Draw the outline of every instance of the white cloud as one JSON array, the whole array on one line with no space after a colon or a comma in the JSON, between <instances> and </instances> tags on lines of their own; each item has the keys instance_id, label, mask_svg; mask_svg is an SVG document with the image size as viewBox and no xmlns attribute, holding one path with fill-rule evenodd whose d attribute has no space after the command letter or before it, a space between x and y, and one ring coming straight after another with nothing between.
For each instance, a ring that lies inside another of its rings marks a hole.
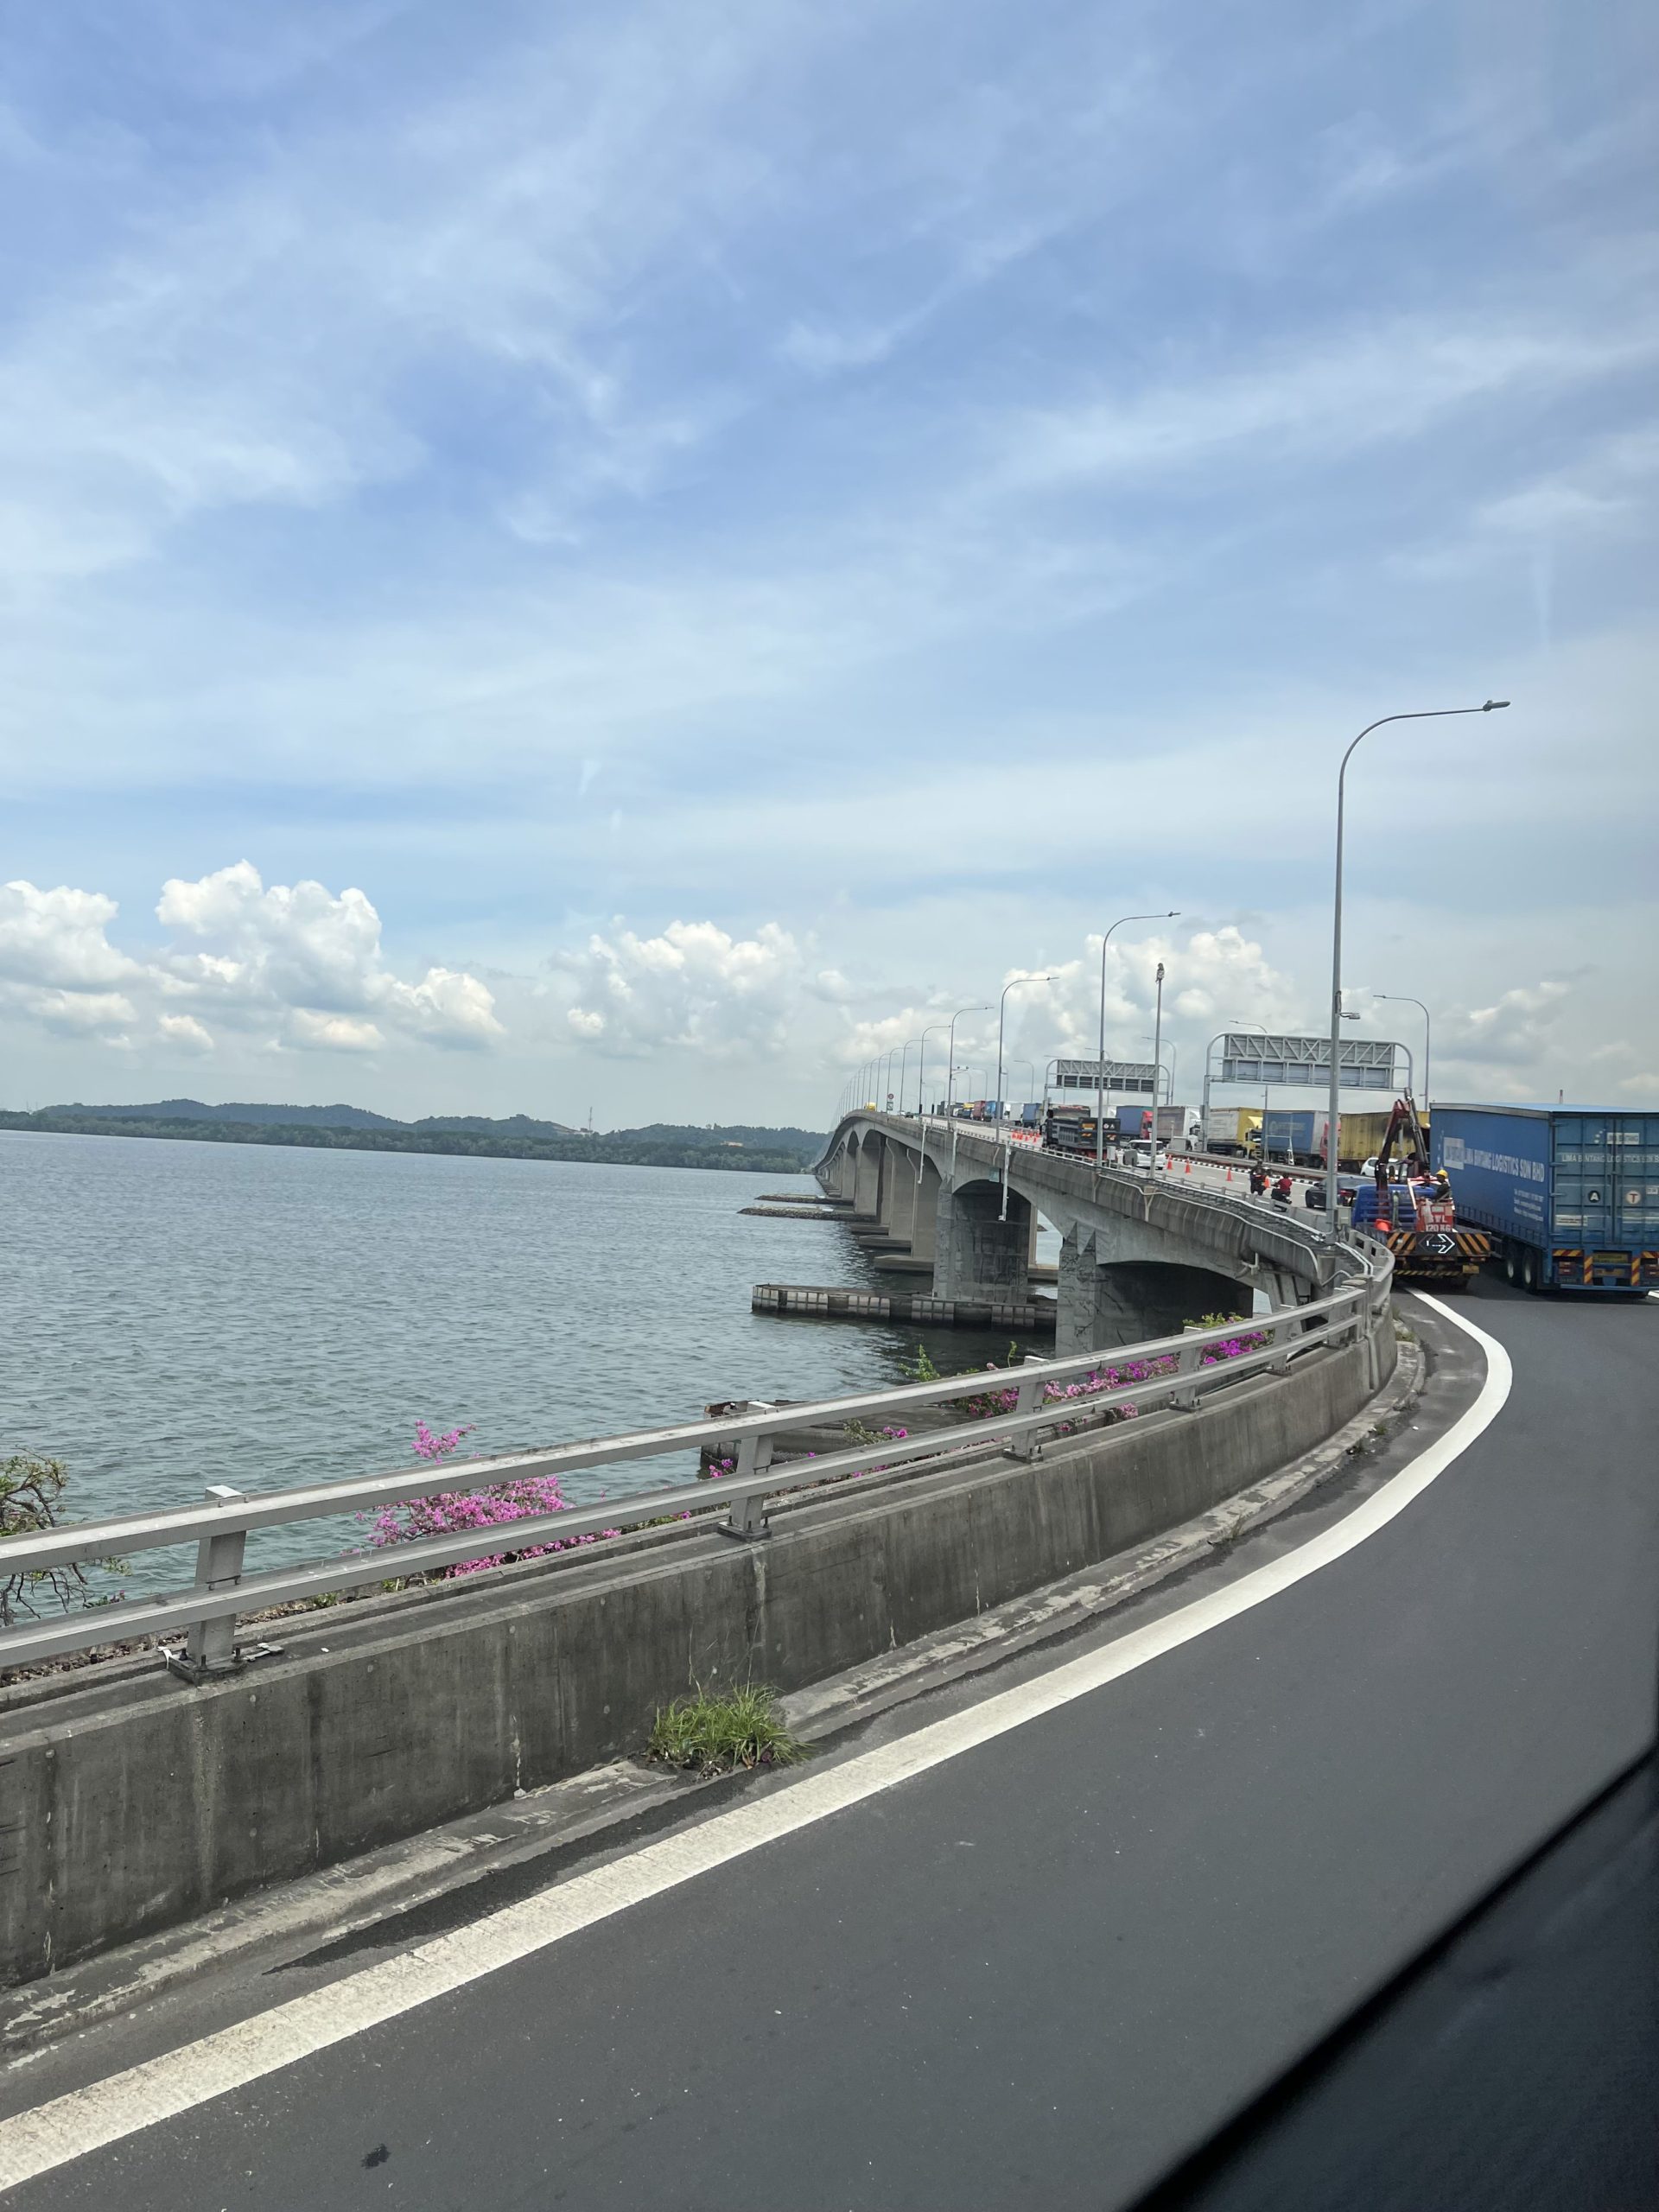
<instances>
[{"instance_id":1,"label":"white cloud","mask_svg":"<svg viewBox=\"0 0 1659 2212\"><path fill-rule=\"evenodd\" d=\"M295 1008L287 1015L284 1026L285 1041L303 1048L362 1052L374 1050L385 1043L383 1034L372 1022L340 1014L326 1015L307 1008Z\"/></svg>"},{"instance_id":2,"label":"white cloud","mask_svg":"<svg viewBox=\"0 0 1659 2212\"><path fill-rule=\"evenodd\" d=\"M118 912L115 902L100 893L14 881L0 891L0 1003L61 1034L105 1035L140 1029L156 1046L198 1052L214 1049L213 1033L181 1000L246 1037L305 1050L366 1052L385 1043L387 1033L443 1046L482 1046L503 1033L490 989L471 974L435 966L413 983L399 978L383 961L378 914L360 889L333 894L316 881L265 887L254 867L244 861L192 882L173 878L164 885L156 912L163 925L199 944L169 944L139 959L111 944L107 933Z\"/></svg>"},{"instance_id":3,"label":"white cloud","mask_svg":"<svg viewBox=\"0 0 1659 2212\"><path fill-rule=\"evenodd\" d=\"M20 994L15 1001L43 1026L65 1035L83 1036L110 1033L105 1041L118 1041L114 1033L137 1021L137 1013L130 999L122 994L101 992L42 991Z\"/></svg>"},{"instance_id":4,"label":"white cloud","mask_svg":"<svg viewBox=\"0 0 1659 2212\"><path fill-rule=\"evenodd\" d=\"M60 886L48 891L20 880L0 887L0 977L15 985L61 986L73 990L90 990L125 981L137 972L137 963L109 944L105 932L118 912L115 902L104 896Z\"/></svg>"},{"instance_id":5,"label":"white cloud","mask_svg":"<svg viewBox=\"0 0 1659 2212\"><path fill-rule=\"evenodd\" d=\"M1011 488L1147 476L1207 464L1236 451L1258 467L1266 458L1315 457L1413 437L1473 401L1552 395L1650 365L1659 349L1659 329L1649 317L1619 315L1592 329L1515 321L1506 329L1479 321L1412 320L1389 325L1358 325L1326 340L1234 373L1031 415L1010 437L1001 478Z\"/></svg>"},{"instance_id":6,"label":"white cloud","mask_svg":"<svg viewBox=\"0 0 1659 2212\"><path fill-rule=\"evenodd\" d=\"M159 1017L156 1026L159 1033L168 1044L195 1052L211 1052L214 1047L214 1040L205 1027L192 1015L164 1014Z\"/></svg>"},{"instance_id":7,"label":"white cloud","mask_svg":"<svg viewBox=\"0 0 1659 2212\"><path fill-rule=\"evenodd\" d=\"M774 923L765 924L750 938L734 938L714 923L675 921L658 936L644 938L626 929L613 938L594 934L583 953L558 956L555 967L574 984L575 1001L566 1012L569 1033L609 1055L636 1058L669 1046L721 1057L780 1046L788 1033L790 1014L802 995L804 957L794 937Z\"/></svg>"},{"instance_id":8,"label":"white cloud","mask_svg":"<svg viewBox=\"0 0 1659 2212\"><path fill-rule=\"evenodd\" d=\"M257 870L245 860L191 883L173 878L165 884L156 912L163 924L216 944L217 950L172 956L166 968L175 988L186 988L237 1019L261 1019L275 1007L296 1009L284 1033L298 1046L365 1051L383 1041L375 1018L435 1044L480 1046L503 1033L490 990L472 976L435 966L413 985L399 979L383 964L378 913L362 891L350 887L336 896L315 881L265 887Z\"/></svg>"},{"instance_id":9,"label":"white cloud","mask_svg":"<svg viewBox=\"0 0 1659 2212\"><path fill-rule=\"evenodd\" d=\"M1434 1044L1435 1068L1455 1067L1507 1087L1511 1096L1529 1088L1521 1078L1546 1068L1559 1048L1559 1029L1572 1001L1567 983L1546 979L1535 984L1513 988L1486 1006L1472 1008L1455 1007L1436 1025ZM1445 1092L1445 1080L1436 1076L1437 1095Z\"/></svg>"}]
</instances>

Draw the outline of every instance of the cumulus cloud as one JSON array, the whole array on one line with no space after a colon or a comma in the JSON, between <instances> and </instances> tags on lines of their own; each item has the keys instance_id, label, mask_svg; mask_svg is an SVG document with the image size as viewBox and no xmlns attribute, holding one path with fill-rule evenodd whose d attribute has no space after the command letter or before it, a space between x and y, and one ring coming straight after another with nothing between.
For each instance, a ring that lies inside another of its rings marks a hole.
<instances>
[{"instance_id":1,"label":"cumulus cloud","mask_svg":"<svg viewBox=\"0 0 1659 2212\"><path fill-rule=\"evenodd\" d=\"M1268 963L1262 946L1230 924L1218 929L1196 929L1180 941L1173 931L1111 939L1106 949L1106 1037L1108 1054L1128 1059L1150 1058L1142 1033L1152 1028L1156 1002L1156 970L1160 961L1166 967L1164 1026L1171 1038L1179 1027L1217 1031L1238 1020L1277 1030L1301 1026L1301 1001L1294 985ZM1092 1057L1098 1048L1102 938L1093 935L1082 958L1062 964L1049 991L1032 990L1028 1018L1055 1034L1054 1050L1073 1057Z\"/></svg>"},{"instance_id":2,"label":"cumulus cloud","mask_svg":"<svg viewBox=\"0 0 1659 2212\"><path fill-rule=\"evenodd\" d=\"M315 880L268 887L245 860L193 881L173 878L164 884L156 912L173 941L139 957L110 942L118 906L102 893L15 881L0 890L0 1004L61 1033L202 1052L214 1048L216 1027L293 1050L373 1051L392 1035L448 1046L482 1046L503 1033L490 989L469 973L435 966L413 982L398 976L385 963L379 914L364 893L351 887L336 895Z\"/></svg>"},{"instance_id":3,"label":"cumulus cloud","mask_svg":"<svg viewBox=\"0 0 1659 2212\"><path fill-rule=\"evenodd\" d=\"M1436 1052L1454 1064L1475 1069L1521 1070L1538 1065L1547 1057L1554 1042L1554 1031L1570 999L1567 983L1548 980L1505 991L1493 1004L1472 1009L1453 1009L1436 1031Z\"/></svg>"},{"instance_id":4,"label":"cumulus cloud","mask_svg":"<svg viewBox=\"0 0 1659 2212\"><path fill-rule=\"evenodd\" d=\"M212 1052L214 1048L214 1041L210 1033L194 1017L186 1014L164 1014L159 1017L156 1026L159 1034L170 1044L194 1052Z\"/></svg>"},{"instance_id":5,"label":"cumulus cloud","mask_svg":"<svg viewBox=\"0 0 1659 2212\"><path fill-rule=\"evenodd\" d=\"M751 938L734 938L714 923L675 920L658 936L644 938L624 929L612 938L594 933L582 952L556 956L555 968L574 982L574 1001L565 1013L568 1032L582 1043L614 1057L643 1057L662 1047L686 1047L719 1058L782 1046L806 979L803 949L788 931L773 923L764 924Z\"/></svg>"}]
</instances>

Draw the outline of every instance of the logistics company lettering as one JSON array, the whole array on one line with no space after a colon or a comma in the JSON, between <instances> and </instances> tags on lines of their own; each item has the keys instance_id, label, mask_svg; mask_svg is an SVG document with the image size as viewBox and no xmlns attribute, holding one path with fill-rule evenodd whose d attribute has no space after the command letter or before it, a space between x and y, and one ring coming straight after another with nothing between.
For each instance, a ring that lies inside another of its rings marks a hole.
<instances>
[{"instance_id":1,"label":"logistics company lettering","mask_svg":"<svg viewBox=\"0 0 1659 2212\"><path fill-rule=\"evenodd\" d=\"M1461 1137L1447 1136L1444 1147L1444 1164L1449 1172L1468 1166L1510 1177L1518 1182L1544 1185L1547 1167L1541 1160L1523 1158L1468 1146Z\"/></svg>"}]
</instances>

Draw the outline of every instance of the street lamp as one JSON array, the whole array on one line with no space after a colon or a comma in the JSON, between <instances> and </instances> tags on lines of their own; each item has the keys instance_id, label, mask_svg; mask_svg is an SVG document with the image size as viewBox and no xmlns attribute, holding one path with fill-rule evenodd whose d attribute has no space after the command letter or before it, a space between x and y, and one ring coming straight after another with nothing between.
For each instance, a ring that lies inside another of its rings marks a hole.
<instances>
[{"instance_id":1,"label":"street lamp","mask_svg":"<svg viewBox=\"0 0 1659 2212\"><path fill-rule=\"evenodd\" d=\"M1157 1166L1159 1086L1160 1058L1161 1017L1162 992L1165 977L1165 964L1160 961L1155 970L1155 1014L1154 1039L1154 1046L1153 1100L1148 1161L1149 1171L1155 1171Z\"/></svg>"},{"instance_id":2,"label":"street lamp","mask_svg":"<svg viewBox=\"0 0 1659 2212\"><path fill-rule=\"evenodd\" d=\"M1097 1071L1096 1172L1099 1174L1103 1166L1104 1059L1107 951L1110 938L1116 928L1141 919L1178 918L1179 910L1167 910L1162 913L1134 914L1120 918L1106 931L1102 944Z\"/></svg>"},{"instance_id":3,"label":"street lamp","mask_svg":"<svg viewBox=\"0 0 1659 2212\"><path fill-rule=\"evenodd\" d=\"M1004 1030L1007 997L1012 989L1031 984L1046 983L1055 979L1055 974L1052 972L1044 975L1020 976L1012 979L1003 987L999 1001L999 1016L995 1087L994 1099L1003 1151L1000 1218L1006 1221L1007 1200L1007 1155L1010 1143L1003 1108Z\"/></svg>"},{"instance_id":4,"label":"street lamp","mask_svg":"<svg viewBox=\"0 0 1659 2212\"><path fill-rule=\"evenodd\" d=\"M1160 1061L1154 1068L1154 1106L1158 1102L1158 1080L1160 1076L1167 1076L1168 1088L1165 1099L1166 1103L1174 1103L1176 1086L1176 1071L1179 1062L1179 1044L1173 1041L1171 1050L1171 1059L1166 1067ZM1140 1033L1142 1041L1154 1041L1156 1050L1157 1039L1154 1033Z\"/></svg>"},{"instance_id":5,"label":"street lamp","mask_svg":"<svg viewBox=\"0 0 1659 2212\"><path fill-rule=\"evenodd\" d=\"M1360 741L1377 728L1402 720L1447 718L1505 709L1510 702L1489 699L1481 706L1454 709L1413 711L1384 716L1363 728L1350 743L1341 760L1338 784L1332 938L1332 974L1330 1013L1330 1081L1326 1139L1325 1221L1327 1236L1333 1246L1337 1236L1340 1103L1339 1089L1339 1055L1341 1021L1343 1016L1341 978L1345 774L1348 763Z\"/></svg>"},{"instance_id":6,"label":"street lamp","mask_svg":"<svg viewBox=\"0 0 1659 2212\"><path fill-rule=\"evenodd\" d=\"M964 1015L977 1011L989 1011L988 1002L982 1002L958 1009L948 1023L949 1035L947 1050L948 1062L948 1075L946 1104L947 1117L950 1116L954 1100L954 1076L957 1070L954 1059L954 1032L957 1021Z\"/></svg>"},{"instance_id":7,"label":"street lamp","mask_svg":"<svg viewBox=\"0 0 1659 2212\"><path fill-rule=\"evenodd\" d=\"M925 1118L925 1045L927 1038L939 1029L949 1027L947 1023L941 1021L925 1027L919 1044L918 1069L918 1115ZM920 1177L920 1160L918 1156L918 1180Z\"/></svg>"},{"instance_id":8,"label":"street lamp","mask_svg":"<svg viewBox=\"0 0 1659 2212\"><path fill-rule=\"evenodd\" d=\"M1425 1023L1425 1040L1423 1094L1424 1111L1429 1110L1430 1058L1432 1045L1431 1019L1428 1007L1419 999L1405 995L1394 995L1374 992L1371 996L1381 1001L1411 1003L1422 1013Z\"/></svg>"},{"instance_id":9,"label":"street lamp","mask_svg":"<svg viewBox=\"0 0 1659 2212\"><path fill-rule=\"evenodd\" d=\"M1044 983L1055 979L1053 972L1046 975L1019 976L1012 979L1003 988L999 1002L999 1016L995 1099L999 1120L1002 1118L1003 1039L1007 996L1012 989L1029 984Z\"/></svg>"}]
</instances>

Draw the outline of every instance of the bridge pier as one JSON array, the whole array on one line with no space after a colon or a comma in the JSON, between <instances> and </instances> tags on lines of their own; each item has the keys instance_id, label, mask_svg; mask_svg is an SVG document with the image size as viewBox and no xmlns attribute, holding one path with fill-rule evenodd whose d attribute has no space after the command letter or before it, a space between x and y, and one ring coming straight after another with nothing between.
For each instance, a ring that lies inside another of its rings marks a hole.
<instances>
[{"instance_id":1,"label":"bridge pier","mask_svg":"<svg viewBox=\"0 0 1659 2212\"><path fill-rule=\"evenodd\" d=\"M919 1181L912 1171L911 1255L914 1258L937 1264L938 1217L942 1189L941 1174L931 1158L924 1157Z\"/></svg>"},{"instance_id":2,"label":"bridge pier","mask_svg":"<svg viewBox=\"0 0 1659 2212\"><path fill-rule=\"evenodd\" d=\"M1063 1238L1059 1267L1056 1357L1179 1333L1186 1323L1212 1313L1248 1313L1253 1303L1250 1289L1231 1278L1208 1268L1175 1262L1103 1258L1098 1247L1107 1241L1099 1232L1075 1226Z\"/></svg>"},{"instance_id":3,"label":"bridge pier","mask_svg":"<svg viewBox=\"0 0 1659 2212\"><path fill-rule=\"evenodd\" d=\"M852 1193L854 1215L874 1220L879 1217L880 1196L882 1158L887 1148L880 1137L871 1133L866 1135L857 1150Z\"/></svg>"},{"instance_id":4,"label":"bridge pier","mask_svg":"<svg viewBox=\"0 0 1659 2212\"><path fill-rule=\"evenodd\" d=\"M910 1156L895 1147L889 1147L884 1166L882 1211L883 1224L893 1238L904 1240L913 1249L918 1187Z\"/></svg>"},{"instance_id":5,"label":"bridge pier","mask_svg":"<svg viewBox=\"0 0 1659 2212\"><path fill-rule=\"evenodd\" d=\"M934 1294L957 1300L986 1299L999 1302L1024 1302L1029 1296L1028 1255L1032 1242L1031 1206L1016 1191L1008 1192L1007 1218L1001 1218L1001 1192L996 1184L976 1180L948 1190L941 1188L935 1213Z\"/></svg>"}]
</instances>

